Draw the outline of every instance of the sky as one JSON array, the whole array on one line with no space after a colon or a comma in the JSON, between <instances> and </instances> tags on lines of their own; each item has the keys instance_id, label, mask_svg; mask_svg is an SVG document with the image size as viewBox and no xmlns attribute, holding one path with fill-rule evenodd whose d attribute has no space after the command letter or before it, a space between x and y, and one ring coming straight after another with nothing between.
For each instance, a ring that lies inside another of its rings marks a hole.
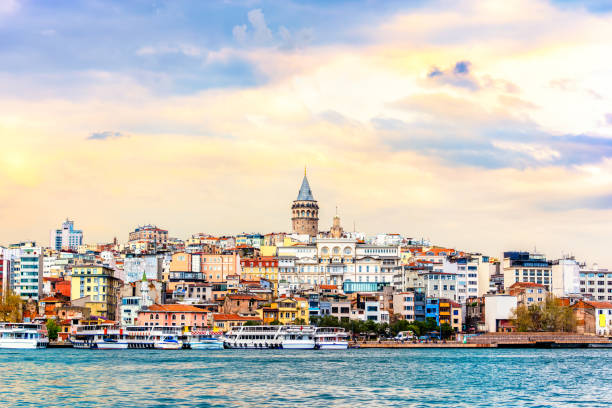
<instances>
[{"instance_id":1,"label":"sky","mask_svg":"<svg viewBox=\"0 0 612 408\"><path fill-rule=\"evenodd\" d=\"M130 229L151 222L184 239L197 232L224 234L290 231L290 202L296 198L306 165L313 193L320 206L320 230L328 229L337 208L344 227L372 234L390 232L498 257L504 250L535 250L554 258L570 253L582 261L612 268L612 1L546 1L542 0L488 1L210 1L72 1L0 0L0 245L31 239L48 246L49 232L69 216L83 230L86 242L126 241Z\"/></svg>"}]
</instances>

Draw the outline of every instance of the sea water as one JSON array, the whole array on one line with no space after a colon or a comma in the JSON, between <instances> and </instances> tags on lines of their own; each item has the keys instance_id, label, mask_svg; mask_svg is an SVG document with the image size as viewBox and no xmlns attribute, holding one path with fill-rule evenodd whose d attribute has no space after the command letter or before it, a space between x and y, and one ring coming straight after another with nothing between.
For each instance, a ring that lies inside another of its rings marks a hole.
<instances>
[{"instance_id":1,"label":"sea water","mask_svg":"<svg viewBox=\"0 0 612 408\"><path fill-rule=\"evenodd\" d=\"M205 350L107 350L48 349L44 350L0 350L0 406L7 407L394 407L612 407L612 350L590 349L559 350L511 349L370 349L339 351L230 350L209 351Z\"/></svg>"}]
</instances>

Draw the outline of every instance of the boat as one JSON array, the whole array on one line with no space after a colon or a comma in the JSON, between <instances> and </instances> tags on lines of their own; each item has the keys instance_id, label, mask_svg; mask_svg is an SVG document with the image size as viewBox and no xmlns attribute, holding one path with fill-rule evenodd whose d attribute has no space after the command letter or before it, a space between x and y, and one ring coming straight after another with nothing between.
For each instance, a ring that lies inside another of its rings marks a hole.
<instances>
[{"instance_id":1,"label":"boat","mask_svg":"<svg viewBox=\"0 0 612 408\"><path fill-rule=\"evenodd\" d=\"M83 349L114 349L127 348L127 344L126 337L120 326L112 323L103 323L99 324L88 324L76 326L73 331L70 337L70 341L74 348Z\"/></svg>"},{"instance_id":2,"label":"boat","mask_svg":"<svg viewBox=\"0 0 612 408\"><path fill-rule=\"evenodd\" d=\"M171 335L163 335L160 340L155 341L154 346L155 349L170 350L174 350L183 348L183 342L177 338L179 336Z\"/></svg>"},{"instance_id":3,"label":"boat","mask_svg":"<svg viewBox=\"0 0 612 408\"><path fill-rule=\"evenodd\" d=\"M87 349L151 349L156 348L171 349L176 347L174 342L164 343L164 340L171 336L180 342L180 349L187 339L187 333L184 333L182 327L170 326L120 326L113 323L103 323L101 324L90 324L77 326L70 337L70 340L74 348Z\"/></svg>"},{"instance_id":4,"label":"boat","mask_svg":"<svg viewBox=\"0 0 612 408\"><path fill-rule=\"evenodd\" d=\"M231 328L224 338L224 347L232 349L314 349L315 345L314 336L314 327L310 326L282 326L241 326Z\"/></svg>"},{"instance_id":5,"label":"boat","mask_svg":"<svg viewBox=\"0 0 612 408\"><path fill-rule=\"evenodd\" d=\"M128 343L125 339L121 339L110 337L106 337L101 340L96 341L96 348L101 349L128 349Z\"/></svg>"},{"instance_id":6,"label":"boat","mask_svg":"<svg viewBox=\"0 0 612 408\"><path fill-rule=\"evenodd\" d=\"M188 345L190 349L203 349L207 350L216 349L224 349L224 342L221 337L222 333L217 331L196 330L192 330L190 338Z\"/></svg>"},{"instance_id":7,"label":"boat","mask_svg":"<svg viewBox=\"0 0 612 408\"><path fill-rule=\"evenodd\" d=\"M0 349L32 349L47 348L49 341L46 328L43 324L25 323L0 323Z\"/></svg>"},{"instance_id":8,"label":"boat","mask_svg":"<svg viewBox=\"0 0 612 408\"><path fill-rule=\"evenodd\" d=\"M317 327L315 331L315 348L323 350L341 350L348 349L348 335L343 328L331 327Z\"/></svg>"}]
</instances>

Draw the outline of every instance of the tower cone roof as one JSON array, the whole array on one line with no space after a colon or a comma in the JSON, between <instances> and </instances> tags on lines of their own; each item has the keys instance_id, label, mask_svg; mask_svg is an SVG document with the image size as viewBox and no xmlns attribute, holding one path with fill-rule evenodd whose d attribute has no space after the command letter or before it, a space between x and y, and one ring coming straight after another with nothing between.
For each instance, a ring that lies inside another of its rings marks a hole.
<instances>
[{"instance_id":1,"label":"tower cone roof","mask_svg":"<svg viewBox=\"0 0 612 408\"><path fill-rule=\"evenodd\" d=\"M305 172L303 180L297 197L296 201L316 201L313 196L311 190L307 177Z\"/></svg>"}]
</instances>

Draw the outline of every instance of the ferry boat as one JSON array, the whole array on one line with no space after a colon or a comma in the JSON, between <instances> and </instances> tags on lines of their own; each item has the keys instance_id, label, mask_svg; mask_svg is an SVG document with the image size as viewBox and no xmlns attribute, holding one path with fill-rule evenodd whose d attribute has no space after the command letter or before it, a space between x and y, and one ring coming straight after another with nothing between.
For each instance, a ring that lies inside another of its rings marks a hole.
<instances>
[{"instance_id":1,"label":"ferry boat","mask_svg":"<svg viewBox=\"0 0 612 408\"><path fill-rule=\"evenodd\" d=\"M49 342L46 328L43 324L23 323L0 323L0 349L31 349L46 348Z\"/></svg>"},{"instance_id":2,"label":"ferry boat","mask_svg":"<svg viewBox=\"0 0 612 408\"><path fill-rule=\"evenodd\" d=\"M224 349L224 342L221 338L222 333L217 331L197 330L192 330L190 339L188 345L192 349Z\"/></svg>"},{"instance_id":3,"label":"ferry boat","mask_svg":"<svg viewBox=\"0 0 612 408\"><path fill-rule=\"evenodd\" d=\"M314 335L315 329L311 326L278 326L243 326L231 328L225 337L224 344L226 348L237 349L315 349Z\"/></svg>"},{"instance_id":4,"label":"ferry boat","mask_svg":"<svg viewBox=\"0 0 612 408\"><path fill-rule=\"evenodd\" d=\"M74 348L85 349L127 349L128 345L127 336L121 327L111 323L104 324L94 324L77 326L75 330L69 338Z\"/></svg>"},{"instance_id":5,"label":"ferry boat","mask_svg":"<svg viewBox=\"0 0 612 408\"><path fill-rule=\"evenodd\" d=\"M182 348L186 337L182 327L150 326L127 326L123 327L110 323L108 324L97 324L77 326L70 338L71 342L75 348L86 349L151 349L155 348L160 349L171 349Z\"/></svg>"},{"instance_id":6,"label":"ferry boat","mask_svg":"<svg viewBox=\"0 0 612 408\"><path fill-rule=\"evenodd\" d=\"M315 331L315 348L323 350L337 350L348 349L348 335L343 328L331 327L317 327Z\"/></svg>"}]
</instances>

